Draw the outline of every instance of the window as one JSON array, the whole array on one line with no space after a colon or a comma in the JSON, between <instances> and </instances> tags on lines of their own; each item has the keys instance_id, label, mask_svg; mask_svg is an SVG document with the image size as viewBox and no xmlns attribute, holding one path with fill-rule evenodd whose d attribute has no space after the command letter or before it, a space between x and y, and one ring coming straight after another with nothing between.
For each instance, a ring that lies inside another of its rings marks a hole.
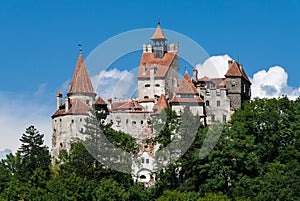
<instances>
[{"instance_id":1,"label":"window","mask_svg":"<svg viewBox=\"0 0 300 201\"><path fill-rule=\"evenodd\" d=\"M136 125L136 121L132 121L132 125Z\"/></svg>"},{"instance_id":2,"label":"window","mask_svg":"<svg viewBox=\"0 0 300 201\"><path fill-rule=\"evenodd\" d=\"M74 123L74 119L73 118L71 122Z\"/></svg>"},{"instance_id":3,"label":"window","mask_svg":"<svg viewBox=\"0 0 300 201\"><path fill-rule=\"evenodd\" d=\"M160 87L160 84L155 84L155 87Z\"/></svg>"},{"instance_id":4,"label":"window","mask_svg":"<svg viewBox=\"0 0 300 201\"><path fill-rule=\"evenodd\" d=\"M211 120L213 122L215 122L215 115L212 115Z\"/></svg>"},{"instance_id":5,"label":"window","mask_svg":"<svg viewBox=\"0 0 300 201\"><path fill-rule=\"evenodd\" d=\"M141 179L146 179L146 176L145 175L141 175L140 178Z\"/></svg>"},{"instance_id":6,"label":"window","mask_svg":"<svg viewBox=\"0 0 300 201\"><path fill-rule=\"evenodd\" d=\"M232 87L235 87L236 85L235 81L232 82Z\"/></svg>"},{"instance_id":7,"label":"window","mask_svg":"<svg viewBox=\"0 0 300 201\"><path fill-rule=\"evenodd\" d=\"M62 122L62 119L60 119L60 122Z\"/></svg>"},{"instance_id":8,"label":"window","mask_svg":"<svg viewBox=\"0 0 300 201\"><path fill-rule=\"evenodd\" d=\"M149 159L146 159L146 164L149 164Z\"/></svg>"},{"instance_id":9,"label":"window","mask_svg":"<svg viewBox=\"0 0 300 201\"><path fill-rule=\"evenodd\" d=\"M220 101L217 101L217 107L220 107L221 103Z\"/></svg>"},{"instance_id":10,"label":"window","mask_svg":"<svg viewBox=\"0 0 300 201\"><path fill-rule=\"evenodd\" d=\"M144 99L148 99L150 97L148 96L144 96Z\"/></svg>"},{"instance_id":11,"label":"window","mask_svg":"<svg viewBox=\"0 0 300 201\"><path fill-rule=\"evenodd\" d=\"M141 120L141 124L143 124L143 120Z\"/></svg>"},{"instance_id":12,"label":"window","mask_svg":"<svg viewBox=\"0 0 300 201\"><path fill-rule=\"evenodd\" d=\"M144 158L141 158L141 162L144 163L145 162Z\"/></svg>"},{"instance_id":13,"label":"window","mask_svg":"<svg viewBox=\"0 0 300 201\"><path fill-rule=\"evenodd\" d=\"M90 101L88 100L86 100L86 104L89 105Z\"/></svg>"},{"instance_id":14,"label":"window","mask_svg":"<svg viewBox=\"0 0 300 201\"><path fill-rule=\"evenodd\" d=\"M80 118L80 122L82 122L82 118Z\"/></svg>"},{"instance_id":15,"label":"window","mask_svg":"<svg viewBox=\"0 0 300 201\"><path fill-rule=\"evenodd\" d=\"M150 84L145 84L145 87L150 87Z\"/></svg>"},{"instance_id":16,"label":"window","mask_svg":"<svg viewBox=\"0 0 300 201\"><path fill-rule=\"evenodd\" d=\"M126 119L126 124L128 124L128 119Z\"/></svg>"},{"instance_id":17,"label":"window","mask_svg":"<svg viewBox=\"0 0 300 201\"><path fill-rule=\"evenodd\" d=\"M206 106L209 106L209 101L207 100L206 102Z\"/></svg>"},{"instance_id":18,"label":"window","mask_svg":"<svg viewBox=\"0 0 300 201\"><path fill-rule=\"evenodd\" d=\"M223 115L223 122L226 122L226 115Z\"/></svg>"}]
</instances>

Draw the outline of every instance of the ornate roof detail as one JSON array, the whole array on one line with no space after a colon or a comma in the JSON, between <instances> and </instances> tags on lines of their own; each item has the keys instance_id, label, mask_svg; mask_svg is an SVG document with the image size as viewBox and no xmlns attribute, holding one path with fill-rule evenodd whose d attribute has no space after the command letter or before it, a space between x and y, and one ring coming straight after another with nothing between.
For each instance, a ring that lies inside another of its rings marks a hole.
<instances>
[{"instance_id":1,"label":"ornate roof detail","mask_svg":"<svg viewBox=\"0 0 300 201\"><path fill-rule=\"evenodd\" d=\"M68 93L69 94L79 93L84 94L95 94L90 78L87 71L86 66L84 62L84 59L81 53L80 53L78 58L77 61L76 66L71 84L70 89Z\"/></svg>"}]
</instances>

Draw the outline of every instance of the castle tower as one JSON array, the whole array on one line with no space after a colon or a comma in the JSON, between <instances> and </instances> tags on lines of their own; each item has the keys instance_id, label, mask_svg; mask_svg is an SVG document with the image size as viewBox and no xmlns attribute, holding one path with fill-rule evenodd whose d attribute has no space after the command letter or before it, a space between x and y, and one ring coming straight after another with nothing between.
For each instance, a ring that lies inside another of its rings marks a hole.
<instances>
[{"instance_id":1,"label":"castle tower","mask_svg":"<svg viewBox=\"0 0 300 201\"><path fill-rule=\"evenodd\" d=\"M61 150L64 149L69 150L71 143L80 139L82 139L85 137L80 133L84 131L85 119L89 114L89 109L92 109L93 104L96 104L95 99L96 94L92 86L91 81L86 68L82 54L80 53L78 57L72 81L70 85L70 89L65 98L64 105L62 102L62 93L60 92L57 93L57 108L56 112L52 116L52 127L53 131L52 138L52 157L57 158Z\"/></svg>"},{"instance_id":2,"label":"castle tower","mask_svg":"<svg viewBox=\"0 0 300 201\"><path fill-rule=\"evenodd\" d=\"M235 110L241 108L243 102L247 100L250 100L251 95L251 91L250 89L251 83L241 64L235 61L229 59L228 64L229 68L225 75L226 81L226 87L228 90L228 96L230 100L230 104L231 108Z\"/></svg>"},{"instance_id":3,"label":"castle tower","mask_svg":"<svg viewBox=\"0 0 300 201\"><path fill-rule=\"evenodd\" d=\"M178 50L178 43L174 43L166 44L167 39L164 34L162 30L159 21L157 27L152 37L151 36L152 43L144 44L143 47L143 53L141 58L140 65L138 73L138 100L149 99L155 99L157 100L160 96L162 94L166 95L167 100L168 99L173 97L174 79L178 80L178 58L177 54Z\"/></svg>"}]
</instances>

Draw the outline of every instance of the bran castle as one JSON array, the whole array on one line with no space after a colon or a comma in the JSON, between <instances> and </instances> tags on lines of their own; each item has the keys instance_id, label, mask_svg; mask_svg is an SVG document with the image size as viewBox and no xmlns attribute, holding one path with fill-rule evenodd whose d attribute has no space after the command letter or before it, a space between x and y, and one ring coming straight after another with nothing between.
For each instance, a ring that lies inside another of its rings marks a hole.
<instances>
[{"instance_id":1,"label":"bran castle","mask_svg":"<svg viewBox=\"0 0 300 201\"><path fill-rule=\"evenodd\" d=\"M52 157L56 159L62 149L69 150L71 143L83 138L81 133L85 128L85 119L89 114L89 110L93 108L98 108L105 109L108 113L107 120L113 123L112 126L115 130L120 130L134 137L141 146L140 154L137 156L142 158L143 168L134 170L134 173L137 179L142 182L148 182L151 180L150 175L153 169L152 163L155 153L155 148L148 144L143 144L144 140L152 138L151 119L153 115L159 114L166 108L170 108L176 112L179 117L184 107L188 107L193 114L199 116L201 122L205 125L209 125L216 121L223 122L227 122L234 111L241 108L242 103L246 100L250 100L251 92L251 83L244 70L241 64L232 60L228 60L228 70L224 76L226 78L219 78L199 77L197 69L193 69L193 75L190 77L187 70L180 81L178 77L178 51L179 47L178 43L168 43L159 23L151 39L151 43L143 45L143 52L141 56L140 64L137 77L138 83L138 97L133 99L120 100L108 98L107 102L97 95L94 90L84 62L83 56L80 52L75 69L72 81L68 92L63 103L63 96L62 92L57 92L57 107L55 112L52 116Z\"/></svg>"}]
</instances>

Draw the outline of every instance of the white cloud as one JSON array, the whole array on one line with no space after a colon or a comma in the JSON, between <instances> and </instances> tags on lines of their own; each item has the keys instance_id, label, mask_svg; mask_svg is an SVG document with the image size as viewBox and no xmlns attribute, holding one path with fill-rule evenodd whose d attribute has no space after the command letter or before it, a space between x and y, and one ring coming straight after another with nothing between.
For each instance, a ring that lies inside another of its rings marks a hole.
<instances>
[{"instance_id":1,"label":"white cloud","mask_svg":"<svg viewBox=\"0 0 300 201\"><path fill-rule=\"evenodd\" d=\"M91 80L94 88L98 96L100 96L105 100L110 97L116 97L121 98L132 97L136 93L137 87L137 81L136 76L132 71L130 72L126 70L121 71L115 68L114 69L106 71L102 71L97 75L91 77Z\"/></svg>"},{"instance_id":2,"label":"white cloud","mask_svg":"<svg viewBox=\"0 0 300 201\"><path fill-rule=\"evenodd\" d=\"M296 99L300 94L300 88L294 88L290 86L289 87L287 83L288 79L288 75L284 68L280 66L269 67L268 71L264 70L259 71L253 75L253 78L251 79L252 83L251 89L252 93L252 98L258 97L263 98L261 97L271 98L275 97L276 98L283 95L287 95L290 99Z\"/></svg>"},{"instance_id":3,"label":"white cloud","mask_svg":"<svg viewBox=\"0 0 300 201\"><path fill-rule=\"evenodd\" d=\"M6 148L10 149L14 152L19 148L20 144L19 140L27 127L34 125L41 133L46 134L44 138L46 145L50 147L51 143L51 114L55 108L49 106L50 102L49 101L41 103L38 97L35 96L36 92L30 95L27 95L16 93L0 92L0 129L1 127L0 136L1 137L0 144L0 150L6 149Z\"/></svg>"},{"instance_id":4,"label":"white cloud","mask_svg":"<svg viewBox=\"0 0 300 201\"><path fill-rule=\"evenodd\" d=\"M210 78L215 78L224 77L228 69L228 60L231 60L231 57L226 54L227 55L221 55L209 57L203 64L197 64L196 67L199 73L199 76L202 77L206 76Z\"/></svg>"},{"instance_id":5,"label":"white cloud","mask_svg":"<svg viewBox=\"0 0 300 201\"><path fill-rule=\"evenodd\" d=\"M300 88L295 88L288 85L288 75L284 68L280 66L271 67L267 70L261 70L255 73L251 80L251 75L247 74L252 83L251 88L252 94L252 98L258 97L261 98L268 98L279 97L283 95L287 95L290 99L294 99L300 96ZM206 76L212 78L220 77L224 77L228 69L228 61L232 58L226 54L226 55L213 56L208 58L203 64L196 65L196 70L197 68L200 77ZM248 67L245 67L246 72Z\"/></svg>"}]
</instances>

